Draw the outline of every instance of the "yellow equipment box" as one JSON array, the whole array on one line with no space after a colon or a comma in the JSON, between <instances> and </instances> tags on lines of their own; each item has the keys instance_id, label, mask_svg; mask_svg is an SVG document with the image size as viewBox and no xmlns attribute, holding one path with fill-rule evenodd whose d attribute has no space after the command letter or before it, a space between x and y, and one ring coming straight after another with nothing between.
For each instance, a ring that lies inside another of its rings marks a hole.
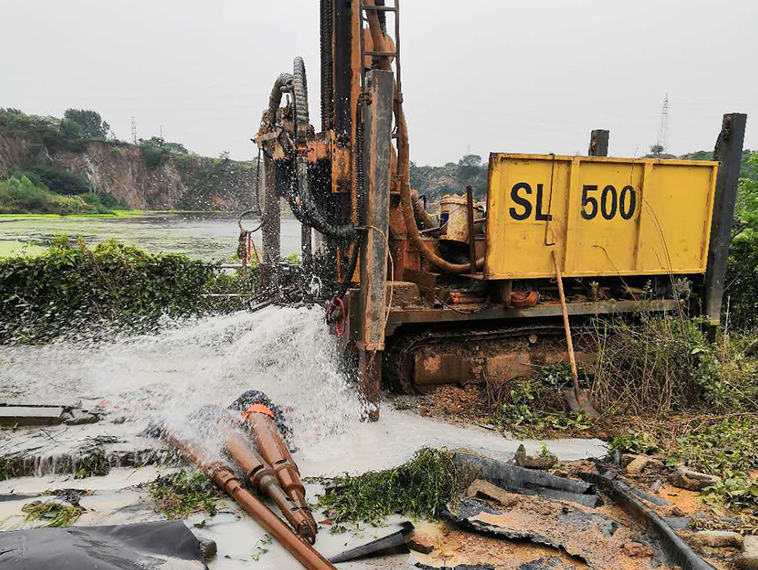
<instances>
[{"instance_id":1,"label":"yellow equipment box","mask_svg":"<svg viewBox=\"0 0 758 570\"><path fill-rule=\"evenodd\" d=\"M507 154L492 154L490 158L485 269L486 279L520 279L553 277L555 273L551 253L554 248L566 277L705 273L718 162L653 159Z\"/></svg>"}]
</instances>

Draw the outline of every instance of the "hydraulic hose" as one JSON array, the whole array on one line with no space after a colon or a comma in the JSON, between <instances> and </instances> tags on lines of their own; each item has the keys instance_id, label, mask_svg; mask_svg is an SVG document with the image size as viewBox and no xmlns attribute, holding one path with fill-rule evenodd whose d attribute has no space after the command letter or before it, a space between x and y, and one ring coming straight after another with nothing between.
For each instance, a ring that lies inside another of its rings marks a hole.
<instances>
[{"instance_id":1,"label":"hydraulic hose","mask_svg":"<svg viewBox=\"0 0 758 570\"><path fill-rule=\"evenodd\" d=\"M411 240L426 261L447 273L469 273L471 269L471 263L457 264L449 262L436 254L429 245L422 237L415 219L410 187L410 168L408 134L399 88L396 81L394 111L398 134L398 167L400 171L401 191L401 201L404 220ZM369 27L375 51L386 51L386 47L380 21L376 12L371 9L368 13ZM392 71L389 57L377 57L380 69ZM477 270L484 266L484 258L479 258L476 263ZM371 6L375 4L374 0L365 0L365 5Z\"/></svg>"},{"instance_id":2,"label":"hydraulic hose","mask_svg":"<svg viewBox=\"0 0 758 570\"><path fill-rule=\"evenodd\" d=\"M360 120L362 111L360 102L357 107L356 126L356 141L355 164L356 186L356 202L358 223L361 227L365 224L364 209L365 192L364 181L365 183L364 171L363 122ZM357 233L354 241L354 245L343 281L337 294L337 298L343 298L349 288L358 263L358 259L363 242L363 234Z\"/></svg>"},{"instance_id":3,"label":"hydraulic hose","mask_svg":"<svg viewBox=\"0 0 758 570\"><path fill-rule=\"evenodd\" d=\"M282 97L282 88L293 84L293 75L288 73L283 73L278 76L272 88L269 101L269 115L268 113L269 124L272 128L276 124L277 112L280 106Z\"/></svg>"},{"instance_id":4,"label":"hydraulic hose","mask_svg":"<svg viewBox=\"0 0 758 570\"><path fill-rule=\"evenodd\" d=\"M337 225L331 223L321 211L312 193L308 171L308 163L306 157L298 156L296 160L296 167L295 178L302 204L298 209L302 217L297 217L301 222L311 226L321 233L333 238L352 240L357 239L358 233L355 227L352 223ZM296 131L298 131L301 125L308 125L309 117L307 93L307 81L304 62L301 57L295 57L293 65L293 94L295 106Z\"/></svg>"},{"instance_id":5,"label":"hydraulic hose","mask_svg":"<svg viewBox=\"0 0 758 570\"><path fill-rule=\"evenodd\" d=\"M414 216L417 223L421 230L426 230L435 228L438 226L432 218L430 218L424 207L418 194L416 191L412 191L411 198L414 211Z\"/></svg>"}]
</instances>

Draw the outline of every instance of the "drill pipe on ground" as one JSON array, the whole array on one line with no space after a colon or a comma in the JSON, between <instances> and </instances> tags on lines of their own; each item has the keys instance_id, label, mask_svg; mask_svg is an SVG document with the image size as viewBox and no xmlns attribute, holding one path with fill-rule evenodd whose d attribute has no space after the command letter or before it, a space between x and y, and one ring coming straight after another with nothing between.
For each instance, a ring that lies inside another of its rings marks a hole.
<instances>
[{"instance_id":1,"label":"drill pipe on ground","mask_svg":"<svg viewBox=\"0 0 758 570\"><path fill-rule=\"evenodd\" d=\"M226 450L229 455L241 468L249 482L261 493L271 498L281 511L300 537L312 544L316 542L317 527L310 511L295 504L287 493L280 487L279 482L273 469L260 455L250 448L249 444L237 434L227 429L225 436L227 441Z\"/></svg>"},{"instance_id":2,"label":"drill pipe on ground","mask_svg":"<svg viewBox=\"0 0 758 570\"><path fill-rule=\"evenodd\" d=\"M310 512L305 496L305 489L300 479L297 466L276 425L274 414L260 406L254 406L243 415L249 427L257 448L264 461L272 467L280 484L295 506L306 512L313 522L314 528L317 528Z\"/></svg>"},{"instance_id":3,"label":"drill pipe on ground","mask_svg":"<svg viewBox=\"0 0 758 570\"><path fill-rule=\"evenodd\" d=\"M172 445L188 460L207 475L216 485L233 499L308 570L338 570L325 559L309 544L299 536L283 521L272 512L269 508L250 492L246 490L234 474L230 467L220 462L208 462L203 459L203 452L195 446L176 437L172 434L166 433L163 437Z\"/></svg>"}]
</instances>

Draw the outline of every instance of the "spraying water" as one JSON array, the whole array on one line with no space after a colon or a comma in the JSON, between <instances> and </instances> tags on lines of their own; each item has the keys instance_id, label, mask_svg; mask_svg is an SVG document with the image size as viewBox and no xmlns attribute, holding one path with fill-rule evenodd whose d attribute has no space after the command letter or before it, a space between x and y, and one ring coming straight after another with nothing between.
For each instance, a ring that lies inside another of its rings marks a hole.
<instances>
[{"instance_id":1,"label":"spraying water","mask_svg":"<svg viewBox=\"0 0 758 570\"><path fill-rule=\"evenodd\" d=\"M223 447L218 420L189 421L196 409L209 404L226 408L246 390L262 390L283 410L292 433L289 443L304 476L328 476L390 467L404 462L420 447L466 448L509 460L521 442L530 454L540 451L540 442L507 440L498 433L471 426L456 426L396 410L384 402L379 423L360 422L364 412L353 375L342 368L335 344L319 308L271 307L253 314L244 312L177 323L159 333L135 337L119 336L103 341L66 340L43 346L2 347L0 358L0 396L5 402L75 404L81 401L85 409L99 409L106 415L97 425L49 431L54 440L35 432L6 434L2 452L31 450L41 458L37 476L55 471L55 455L80 450L83 438L110 437L122 442L112 447L151 454L161 445L136 436L146 428L160 423L206 451L208 460L219 459ZM604 454L604 444L597 440L554 440L549 448L562 459L569 460Z\"/></svg>"},{"instance_id":2,"label":"spraying water","mask_svg":"<svg viewBox=\"0 0 758 570\"><path fill-rule=\"evenodd\" d=\"M205 405L227 407L243 392L251 389L263 391L283 409L293 433L291 444L298 449L309 450L320 440L344 433L359 422L363 408L347 374L340 371L340 361L319 308L270 308L254 314L244 312L186 322L152 335L115 338L106 342L66 341L38 347L4 347L0 366L0 383L4 397L27 403L81 403L85 408L102 410L112 419L131 424L133 432L155 424L161 424L190 436L209 451L221 449L217 426L189 424L188 419L194 410Z\"/></svg>"}]
</instances>

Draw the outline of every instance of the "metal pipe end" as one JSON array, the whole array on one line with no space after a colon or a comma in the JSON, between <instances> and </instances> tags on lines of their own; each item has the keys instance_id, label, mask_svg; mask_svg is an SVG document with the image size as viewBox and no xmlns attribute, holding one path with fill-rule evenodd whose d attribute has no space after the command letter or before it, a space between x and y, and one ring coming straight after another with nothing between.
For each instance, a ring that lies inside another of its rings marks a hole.
<instances>
[{"instance_id":1,"label":"metal pipe end","mask_svg":"<svg viewBox=\"0 0 758 570\"><path fill-rule=\"evenodd\" d=\"M317 531L313 524L310 520L302 521L298 526L297 531L298 535L309 543L309 544L314 545L316 540Z\"/></svg>"}]
</instances>

